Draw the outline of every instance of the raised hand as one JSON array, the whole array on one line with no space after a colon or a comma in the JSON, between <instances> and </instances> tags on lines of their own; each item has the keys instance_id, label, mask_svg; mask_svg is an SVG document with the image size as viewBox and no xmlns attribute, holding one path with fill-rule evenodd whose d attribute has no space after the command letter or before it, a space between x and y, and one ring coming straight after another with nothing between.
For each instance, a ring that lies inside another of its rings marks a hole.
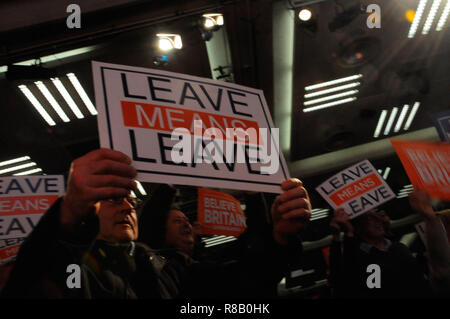
<instances>
[{"instance_id":1,"label":"raised hand","mask_svg":"<svg viewBox=\"0 0 450 319\"><path fill-rule=\"evenodd\" d=\"M309 222L311 215L311 206L309 196L307 190L303 187L303 183L299 180L295 178L282 181L281 187L283 192L275 201L272 207L272 216L274 224L274 238L278 243L283 245L287 244L291 236L306 228Z\"/></svg>"},{"instance_id":2,"label":"raised hand","mask_svg":"<svg viewBox=\"0 0 450 319\"><path fill-rule=\"evenodd\" d=\"M130 165L132 160L126 155L118 151L107 149L98 149L87 154L73 161L71 165L67 186L67 190L61 205L61 224L68 227L73 226L93 210L96 202L106 199L127 196L131 190L136 190L137 185L134 179L137 173L136 169Z\"/></svg>"}]
</instances>

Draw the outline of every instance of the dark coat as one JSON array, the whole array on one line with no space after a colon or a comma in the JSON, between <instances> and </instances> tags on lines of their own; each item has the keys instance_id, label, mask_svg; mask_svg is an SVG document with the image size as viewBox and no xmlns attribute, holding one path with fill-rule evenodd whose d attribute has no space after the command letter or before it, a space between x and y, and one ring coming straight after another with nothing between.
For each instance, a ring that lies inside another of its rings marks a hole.
<instances>
[{"instance_id":1,"label":"dark coat","mask_svg":"<svg viewBox=\"0 0 450 319\"><path fill-rule=\"evenodd\" d=\"M273 241L271 232L261 236L265 237L265 249L253 252L243 251L236 260L226 263L218 263L198 262L179 251L173 249L155 250L142 243L112 244L96 239L99 227L98 217L93 213L81 223L77 231L70 234L63 232L59 227L60 199L43 216L33 231L21 247L9 279L2 293L3 298L121 298L153 298L164 299L181 298L260 297L263 290L258 288L262 285L274 287L285 274L292 247L280 247ZM67 272L67 267L72 264L80 265L81 275L81 288L68 288L67 281L71 273Z\"/></svg>"}]
</instances>

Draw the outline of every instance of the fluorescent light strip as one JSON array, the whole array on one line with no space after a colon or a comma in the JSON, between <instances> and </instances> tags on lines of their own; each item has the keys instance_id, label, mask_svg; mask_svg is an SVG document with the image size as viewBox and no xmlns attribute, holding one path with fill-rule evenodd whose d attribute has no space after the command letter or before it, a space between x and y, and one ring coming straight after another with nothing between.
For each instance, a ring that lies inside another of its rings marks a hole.
<instances>
[{"instance_id":1,"label":"fluorescent light strip","mask_svg":"<svg viewBox=\"0 0 450 319\"><path fill-rule=\"evenodd\" d=\"M400 130L407 113L409 109L409 105L404 105L404 106L398 119L396 125L394 129L394 132L399 132Z\"/></svg>"},{"instance_id":2,"label":"fluorescent light strip","mask_svg":"<svg viewBox=\"0 0 450 319\"><path fill-rule=\"evenodd\" d=\"M13 175L13 176L30 175L35 173L42 172L42 169L41 168L37 168L35 169L29 170L22 172L14 174Z\"/></svg>"},{"instance_id":3,"label":"fluorescent light strip","mask_svg":"<svg viewBox=\"0 0 450 319\"><path fill-rule=\"evenodd\" d=\"M212 243L218 241L220 241L228 237L226 236L214 236L216 237L209 238L204 240L203 242L206 244Z\"/></svg>"},{"instance_id":4,"label":"fluorescent light strip","mask_svg":"<svg viewBox=\"0 0 450 319\"><path fill-rule=\"evenodd\" d=\"M413 189L403 189L399 191L398 194L398 195L410 193L414 191Z\"/></svg>"},{"instance_id":5,"label":"fluorescent light strip","mask_svg":"<svg viewBox=\"0 0 450 319\"><path fill-rule=\"evenodd\" d=\"M90 47L85 47L77 49L62 52L42 57L39 58L40 63L46 63L78 55L86 53L94 50L99 46L88 46ZM29 60L18 62L19 63L14 63L14 65L20 65L31 66L36 64L36 59L31 59L33 60ZM0 73L6 72L7 70L7 66L0 66Z\"/></svg>"},{"instance_id":6,"label":"fluorescent light strip","mask_svg":"<svg viewBox=\"0 0 450 319\"><path fill-rule=\"evenodd\" d=\"M73 73L68 73L67 76L83 101L92 115L97 115L98 113L95 107L92 103L85 91L78 80L75 74Z\"/></svg>"},{"instance_id":7,"label":"fluorescent light strip","mask_svg":"<svg viewBox=\"0 0 450 319\"><path fill-rule=\"evenodd\" d=\"M323 213L314 215L311 216L311 220L320 218L327 217L329 214L326 212Z\"/></svg>"},{"instance_id":8,"label":"fluorescent light strip","mask_svg":"<svg viewBox=\"0 0 450 319\"><path fill-rule=\"evenodd\" d=\"M441 3L441 0L434 0L428 16L423 28L422 33L424 35L428 34L430 30L432 25L438 9Z\"/></svg>"},{"instance_id":9,"label":"fluorescent light strip","mask_svg":"<svg viewBox=\"0 0 450 319\"><path fill-rule=\"evenodd\" d=\"M353 95L359 92L358 90L353 90L349 91L333 95L317 99L306 101L304 103L305 107L306 106L317 103L326 101L331 100L342 97L346 96Z\"/></svg>"},{"instance_id":10,"label":"fluorescent light strip","mask_svg":"<svg viewBox=\"0 0 450 319\"><path fill-rule=\"evenodd\" d=\"M65 100L78 119L84 118L83 114L81 112L76 104L71 97L62 83L59 79L60 78L53 78L51 79L53 83Z\"/></svg>"},{"instance_id":11,"label":"fluorescent light strip","mask_svg":"<svg viewBox=\"0 0 450 319\"><path fill-rule=\"evenodd\" d=\"M136 180L137 185L138 189L142 195L147 195L147 194L145 190L140 182Z\"/></svg>"},{"instance_id":12,"label":"fluorescent light strip","mask_svg":"<svg viewBox=\"0 0 450 319\"><path fill-rule=\"evenodd\" d=\"M64 122L70 122L70 120L61 108L59 104L54 98L49 91L45 85L42 81L36 81L35 84L48 101L51 105L53 108Z\"/></svg>"},{"instance_id":13,"label":"fluorescent light strip","mask_svg":"<svg viewBox=\"0 0 450 319\"><path fill-rule=\"evenodd\" d=\"M52 126L56 125L56 124L40 103L31 92L25 85L18 85L19 88L22 92L28 99L39 113L50 126Z\"/></svg>"},{"instance_id":14,"label":"fluorescent light strip","mask_svg":"<svg viewBox=\"0 0 450 319\"><path fill-rule=\"evenodd\" d=\"M394 107L391 112L391 114L388 121L384 131L384 135L388 135L391 129L393 123L397 114L398 110L398 108L396 107Z\"/></svg>"},{"instance_id":15,"label":"fluorescent light strip","mask_svg":"<svg viewBox=\"0 0 450 319\"><path fill-rule=\"evenodd\" d=\"M328 217L328 214L324 213L326 214L323 214L316 216L310 218L311 221L321 219Z\"/></svg>"},{"instance_id":16,"label":"fluorescent light strip","mask_svg":"<svg viewBox=\"0 0 450 319\"><path fill-rule=\"evenodd\" d=\"M222 244L233 241L234 241L238 238L233 238L235 237L224 240L220 242L217 242L210 244L205 245L205 248L214 246Z\"/></svg>"},{"instance_id":17,"label":"fluorescent light strip","mask_svg":"<svg viewBox=\"0 0 450 319\"><path fill-rule=\"evenodd\" d=\"M235 237L231 236L221 236L220 238L216 238L216 240L205 242L205 245L210 245L218 243L221 243L225 241L225 242L235 239Z\"/></svg>"},{"instance_id":18,"label":"fluorescent light strip","mask_svg":"<svg viewBox=\"0 0 450 319\"><path fill-rule=\"evenodd\" d=\"M305 99L322 95L335 92L340 91L347 89L353 88L358 86L362 83L358 82L353 82L355 83L351 83L344 85L328 89L315 92L306 94L304 96Z\"/></svg>"},{"instance_id":19,"label":"fluorescent light strip","mask_svg":"<svg viewBox=\"0 0 450 319\"><path fill-rule=\"evenodd\" d=\"M11 172L34 166L36 166L36 163L32 162L24 164L17 166L11 167L6 169L0 170L0 174L3 174Z\"/></svg>"},{"instance_id":20,"label":"fluorescent light strip","mask_svg":"<svg viewBox=\"0 0 450 319\"><path fill-rule=\"evenodd\" d=\"M349 98L332 102L325 104L318 105L316 106L303 109L303 112L309 112L322 109L327 108L334 106L351 102L357 99L356 97L351 97L353 98Z\"/></svg>"},{"instance_id":21,"label":"fluorescent light strip","mask_svg":"<svg viewBox=\"0 0 450 319\"><path fill-rule=\"evenodd\" d=\"M305 90L308 91L332 85L341 83L346 82L357 79L362 77L362 74L357 74L359 75L355 75L347 77L334 80L322 83L309 86L305 87Z\"/></svg>"},{"instance_id":22,"label":"fluorescent light strip","mask_svg":"<svg viewBox=\"0 0 450 319\"><path fill-rule=\"evenodd\" d=\"M39 58L40 63L46 63L59 60L70 57L82 54L93 51L98 47L96 46L88 46L90 47L85 47L72 50L66 51L45 56ZM36 63L36 59L33 59L29 60L23 61L16 63L13 64L15 65L23 65L28 66L35 65Z\"/></svg>"},{"instance_id":23,"label":"fluorescent light strip","mask_svg":"<svg viewBox=\"0 0 450 319\"><path fill-rule=\"evenodd\" d=\"M442 29L443 29L447 19L450 13L450 0L447 0L447 3L441 16L438 22L436 29L436 31L442 31Z\"/></svg>"},{"instance_id":24,"label":"fluorescent light strip","mask_svg":"<svg viewBox=\"0 0 450 319\"><path fill-rule=\"evenodd\" d=\"M386 167L386 168L383 175L383 179L385 180L387 179L391 169L390 167Z\"/></svg>"},{"instance_id":25,"label":"fluorescent light strip","mask_svg":"<svg viewBox=\"0 0 450 319\"><path fill-rule=\"evenodd\" d=\"M25 156L21 157L5 161L1 162L0 161L0 166L4 166L20 162L28 160L30 160L30 157L28 156Z\"/></svg>"},{"instance_id":26,"label":"fluorescent light strip","mask_svg":"<svg viewBox=\"0 0 450 319\"><path fill-rule=\"evenodd\" d=\"M379 137L383 125L388 112L386 111L388 110L383 110L380 115L380 117L377 124L373 137L375 138Z\"/></svg>"},{"instance_id":27,"label":"fluorescent light strip","mask_svg":"<svg viewBox=\"0 0 450 319\"><path fill-rule=\"evenodd\" d=\"M414 107L413 105L412 111L411 111L407 120L404 127L404 130L408 130L409 129L416 114L419 108L420 104L420 102L415 102Z\"/></svg>"},{"instance_id":28,"label":"fluorescent light strip","mask_svg":"<svg viewBox=\"0 0 450 319\"><path fill-rule=\"evenodd\" d=\"M423 12L426 6L428 0L420 0L418 7L416 11L414 19L410 27L409 33L408 34L408 38L412 38L414 37L416 33L422 17Z\"/></svg>"},{"instance_id":29,"label":"fluorescent light strip","mask_svg":"<svg viewBox=\"0 0 450 319\"><path fill-rule=\"evenodd\" d=\"M312 210L312 216L322 213L326 212L327 214L329 211L329 209L322 209L318 210L315 210L317 211Z\"/></svg>"}]
</instances>

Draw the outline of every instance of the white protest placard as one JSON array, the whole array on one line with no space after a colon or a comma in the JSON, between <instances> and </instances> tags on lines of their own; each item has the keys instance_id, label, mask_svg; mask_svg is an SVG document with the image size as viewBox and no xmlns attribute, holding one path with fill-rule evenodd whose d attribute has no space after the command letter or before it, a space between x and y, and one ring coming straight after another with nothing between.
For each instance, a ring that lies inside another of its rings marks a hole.
<instances>
[{"instance_id":1,"label":"white protest placard","mask_svg":"<svg viewBox=\"0 0 450 319\"><path fill-rule=\"evenodd\" d=\"M334 209L342 207L351 219L356 217L394 198L395 195L387 184L367 159L336 174L320 185L316 189L319 193Z\"/></svg>"},{"instance_id":2,"label":"white protest placard","mask_svg":"<svg viewBox=\"0 0 450 319\"><path fill-rule=\"evenodd\" d=\"M20 245L31 232L42 216L47 210L58 198L64 194L64 177L61 175L52 175L38 176L24 176L0 177L0 263L6 262L16 256L18 250Z\"/></svg>"},{"instance_id":3,"label":"white protest placard","mask_svg":"<svg viewBox=\"0 0 450 319\"><path fill-rule=\"evenodd\" d=\"M93 71L100 142L102 147L118 150L130 156L138 173L137 179L146 182L191 185L279 193L282 180L289 178L289 172L282 153L279 152L279 141L278 130L274 126L262 91L230 83L166 71L96 62L92 62Z\"/></svg>"}]
</instances>

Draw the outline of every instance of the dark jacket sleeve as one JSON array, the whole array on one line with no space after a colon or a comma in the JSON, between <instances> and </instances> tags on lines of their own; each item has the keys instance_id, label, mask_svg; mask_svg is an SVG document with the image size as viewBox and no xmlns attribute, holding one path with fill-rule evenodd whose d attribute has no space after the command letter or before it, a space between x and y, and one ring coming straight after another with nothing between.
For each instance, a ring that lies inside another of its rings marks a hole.
<instances>
[{"instance_id":1,"label":"dark jacket sleeve","mask_svg":"<svg viewBox=\"0 0 450 319\"><path fill-rule=\"evenodd\" d=\"M81 252L93 242L98 232L98 220L97 216L92 215L82 221L77 229L74 233L69 233L65 232L61 229L59 220L61 199L58 199L42 217L39 222L21 246L9 278L2 293L2 297L7 298L61 298L66 297L67 291L66 279L68 275L67 270L68 265L73 264L81 265Z\"/></svg>"}]
</instances>

